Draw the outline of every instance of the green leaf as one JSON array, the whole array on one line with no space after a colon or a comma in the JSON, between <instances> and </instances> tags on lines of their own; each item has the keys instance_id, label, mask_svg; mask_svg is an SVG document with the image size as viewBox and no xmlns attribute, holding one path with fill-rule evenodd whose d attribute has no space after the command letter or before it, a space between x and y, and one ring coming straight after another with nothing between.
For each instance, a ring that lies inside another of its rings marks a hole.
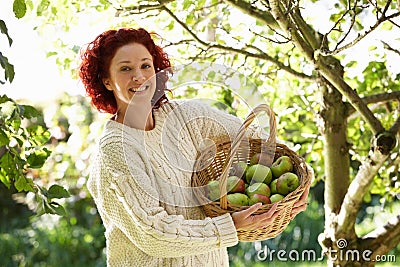
<instances>
[{"instance_id":1,"label":"green leaf","mask_svg":"<svg viewBox=\"0 0 400 267\"><path fill-rule=\"evenodd\" d=\"M17 118L13 119L13 120L11 124L15 132L17 132L20 128L21 124L21 120Z\"/></svg>"},{"instance_id":2,"label":"green leaf","mask_svg":"<svg viewBox=\"0 0 400 267\"><path fill-rule=\"evenodd\" d=\"M0 64L5 71L5 78L6 82L7 80L11 83L13 80L15 75L14 66L8 62L8 58L6 57L0 52Z\"/></svg>"},{"instance_id":3,"label":"green leaf","mask_svg":"<svg viewBox=\"0 0 400 267\"><path fill-rule=\"evenodd\" d=\"M31 141L32 141L38 146L44 145L49 139L50 137L50 133L47 129L40 125L34 125L26 128L30 136Z\"/></svg>"},{"instance_id":4,"label":"green leaf","mask_svg":"<svg viewBox=\"0 0 400 267\"><path fill-rule=\"evenodd\" d=\"M14 183L15 188L19 191L17 192L26 191L34 191L33 187L33 183L31 179L27 178L22 175L18 177Z\"/></svg>"},{"instance_id":5,"label":"green leaf","mask_svg":"<svg viewBox=\"0 0 400 267\"><path fill-rule=\"evenodd\" d=\"M33 2L31 0L27 0L25 1L27 6L28 8L29 6L29 10L32 11L34 8Z\"/></svg>"},{"instance_id":6,"label":"green leaf","mask_svg":"<svg viewBox=\"0 0 400 267\"><path fill-rule=\"evenodd\" d=\"M19 105L21 112L22 110L21 114L24 117L28 119L36 117L35 118L42 116L41 115L41 114L37 109L32 106L28 105Z\"/></svg>"},{"instance_id":7,"label":"green leaf","mask_svg":"<svg viewBox=\"0 0 400 267\"><path fill-rule=\"evenodd\" d=\"M28 163L30 168L34 168L34 169L42 167L47 159L51 153L48 149L44 148L41 150L37 150L32 153L28 155L27 159L26 159Z\"/></svg>"},{"instance_id":8,"label":"green leaf","mask_svg":"<svg viewBox=\"0 0 400 267\"><path fill-rule=\"evenodd\" d=\"M183 4L183 10L187 10L193 3L193 1L191 0L185 0Z\"/></svg>"},{"instance_id":9,"label":"green leaf","mask_svg":"<svg viewBox=\"0 0 400 267\"><path fill-rule=\"evenodd\" d=\"M10 36L9 36L7 27L4 21L0 19L0 29L1 33L2 33L6 35L8 39L9 45L10 46L12 45L13 41Z\"/></svg>"},{"instance_id":10,"label":"green leaf","mask_svg":"<svg viewBox=\"0 0 400 267\"><path fill-rule=\"evenodd\" d=\"M57 52L51 51L52 52L48 52L46 55L47 59L48 58L50 57L59 54Z\"/></svg>"},{"instance_id":11,"label":"green leaf","mask_svg":"<svg viewBox=\"0 0 400 267\"><path fill-rule=\"evenodd\" d=\"M3 145L8 145L10 140L5 132L1 129L0 130L0 147L5 146Z\"/></svg>"},{"instance_id":12,"label":"green leaf","mask_svg":"<svg viewBox=\"0 0 400 267\"><path fill-rule=\"evenodd\" d=\"M27 9L26 5L25 0L14 0L13 7L13 11L16 17L17 18L19 19L25 16Z\"/></svg>"},{"instance_id":13,"label":"green leaf","mask_svg":"<svg viewBox=\"0 0 400 267\"><path fill-rule=\"evenodd\" d=\"M10 182L9 176L1 167L0 170L0 180L9 190L11 186L11 180Z\"/></svg>"},{"instance_id":14,"label":"green leaf","mask_svg":"<svg viewBox=\"0 0 400 267\"><path fill-rule=\"evenodd\" d=\"M214 80L215 76L216 76L216 72L214 71L210 71L207 76L208 76L208 79L213 80Z\"/></svg>"},{"instance_id":15,"label":"green leaf","mask_svg":"<svg viewBox=\"0 0 400 267\"><path fill-rule=\"evenodd\" d=\"M8 101L1 104L0 105L1 117L6 118L10 118L15 110L17 106L16 105L13 101Z\"/></svg>"},{"instance_id":16,"label":"green leaf","mask_svg":"<svg viewBox=\"0 0 400 267\"><path fill-rule=\"evenodd\" d=\"M59 199L63 198L67 198L71 196L69 192L64 188L62 186L58 185L54 184L56 185L52 185L48 190L48 199L58 198Z\"/></svg>"},{"instance_id":17,"label":"green leaf","mask_svg":"<svg viewBox=\"0 0 400 267\"><path fill-rule=\"evenodd\" d=\"M42 16L44 11L46 11L48 8L50 4L50 1L48 0L42 0L38 6L37 9L37 16Z\"/></svg>"},{"instance_id":18,"label":"green leaf","mask_svg":"<svg viewBox=\"0 0 400 267\"><path fill-rule=\"evenodd\" d=\"M59 204L55 202L51 202L50 205L53 211L54 211L53 215L54 214L61 216L66 216L66 212L64 208L64 207Z\"/></svg>"}]
</instances>

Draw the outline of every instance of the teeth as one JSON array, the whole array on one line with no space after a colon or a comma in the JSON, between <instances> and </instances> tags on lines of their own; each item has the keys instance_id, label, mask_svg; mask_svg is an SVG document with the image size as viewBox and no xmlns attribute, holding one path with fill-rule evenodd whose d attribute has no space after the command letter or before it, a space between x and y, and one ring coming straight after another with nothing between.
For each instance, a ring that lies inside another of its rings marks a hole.
<instances>
[{"instance_id":1,"label":"teeth","mask_svg":"<svg viewBox=\"0 0 400 267\"><path fill-rule=\"evenodd\" d=\"M149 86L147 85L145 86L134 89L133 88L129 90L131 91L134 92L140 92L145 90L149 88Z\"/></svg>"}]
</instances>

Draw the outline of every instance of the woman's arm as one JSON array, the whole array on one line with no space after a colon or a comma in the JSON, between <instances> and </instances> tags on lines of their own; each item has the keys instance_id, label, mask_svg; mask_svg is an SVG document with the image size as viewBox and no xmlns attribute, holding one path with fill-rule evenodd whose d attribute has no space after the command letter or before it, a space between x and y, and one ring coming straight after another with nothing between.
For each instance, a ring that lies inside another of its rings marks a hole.
<instances>
[{"instance_id":1,"label":"woman's arm","mask_svg":"<svg viewBox=\"0 0 400 267\"><path fill-rule=\"evenodd\" d=\"M182 215L170 215L160 205L157 191L154 187L149 175L146 171L146 167L139 157L133 158L136 153L129 153L129 161L134 162L134 167L129 168L124 164L125 158L120 148L112 144L102 148L103 153L99 162L102 167L94 169L91 180L90 189L93 193L99 211L105 219L119 229L140 249L150 255L158 257L178 257L209 252L224 247L236 245L238 241L235 227L231 216L227 214L213 218L206 218L202 220L186 220Z\"/></svg>"}]
</instances>

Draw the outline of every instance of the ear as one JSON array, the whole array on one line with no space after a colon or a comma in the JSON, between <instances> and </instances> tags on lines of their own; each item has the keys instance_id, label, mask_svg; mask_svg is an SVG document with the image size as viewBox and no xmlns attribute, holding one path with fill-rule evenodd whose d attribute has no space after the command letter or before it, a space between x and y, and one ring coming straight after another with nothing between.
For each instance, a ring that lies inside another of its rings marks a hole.
<instances>
[{"instance_id":1,"label":"ear","mask_svg":"<svg viewBox=\"0 0 400 267\"><path fill-rule=\"evenodd\" d=\"M107 90L113 91L112 87L111 86L110 80L108 79L103 79L102 81L104 86L108 89Z\"/></svg>"}]
</instances>

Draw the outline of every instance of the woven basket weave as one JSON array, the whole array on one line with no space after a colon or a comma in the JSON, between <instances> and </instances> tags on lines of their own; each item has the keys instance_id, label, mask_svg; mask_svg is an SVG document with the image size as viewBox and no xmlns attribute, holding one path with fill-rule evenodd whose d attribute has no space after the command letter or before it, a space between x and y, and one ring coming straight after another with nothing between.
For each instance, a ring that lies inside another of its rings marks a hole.
<instances>
[{"instance_id":1,"label":"woven basket weave","mask_svg":"<svg viewBox=\"0 0 400 267\"><path fill-rule=\"evenodd\" d=\"M226 192L228 175L231 165L236 162L243 161L249 163L252 156L257 153L261 152L266 153L271 155L271 162L284 155L288 156L292 160L294 167L293 172L298 175L300 182L299 187L294 191L290 193L278 202L277 210L283 210L270 226L256 230L248 231L239 230L237 234L240 241L251 241L264 240L275 237L279 234L286 228L290 221L292 206L299 200L306 188L310 186L312 175L303 158L283 144L276 143L276 123L274 114L268 105L263 104L256 107L248 116L239 130L238 134L232 143L228 136L222 137L213 145L207 148L200 153L195 164L195 171L192 177L192 186L199 188L206 185L211 180L220 180L220 193L221 195L219 200L210 202L204 195L204 191L200 194L196 194L207 216L214 217L227 213L231 213L249 208L244 206L233 205L227 202ZM245 132L256 116L265 111L269 115L270 125L270 133L268 139L261 139L245 138ZM265 204L253 214L261 214L267 212L272 206L272 204ZM271 145L275 146L271 149Z\"/></svg>"}]
</instances>

